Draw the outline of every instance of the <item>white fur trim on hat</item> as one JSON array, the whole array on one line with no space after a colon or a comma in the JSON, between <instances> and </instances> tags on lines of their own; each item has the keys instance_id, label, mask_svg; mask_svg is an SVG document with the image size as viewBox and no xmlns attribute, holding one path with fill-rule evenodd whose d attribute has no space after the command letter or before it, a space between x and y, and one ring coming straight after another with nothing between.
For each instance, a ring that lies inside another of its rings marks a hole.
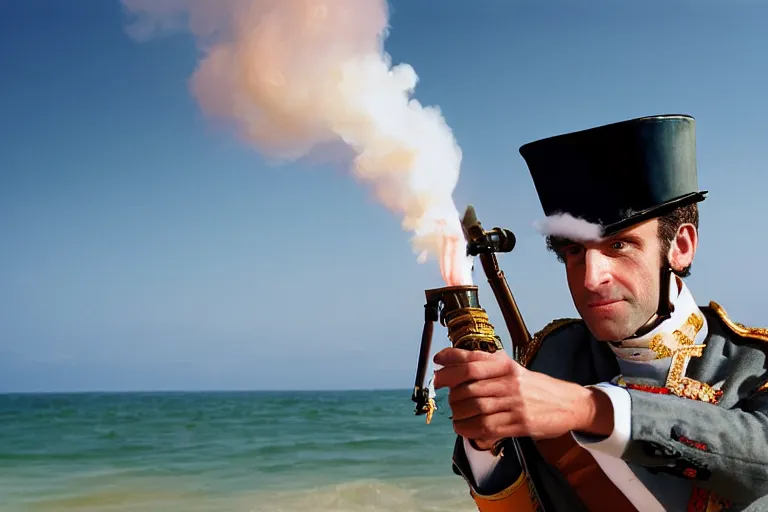
<instances>
[{"instance_id":1,"label":"white fur trim on hat","mask_svg":"<svg viewBox=\"0 0 768 512\"><path fill-rule=\"evenodd\" d=\"M534 222L534 227L544 236L556 236L566 238L575 241L598 241L602 239L603 228L598 224L592 223L580 218L577 218L568 213L550 215L542 220Z\"/></svg>"}]
</instances>

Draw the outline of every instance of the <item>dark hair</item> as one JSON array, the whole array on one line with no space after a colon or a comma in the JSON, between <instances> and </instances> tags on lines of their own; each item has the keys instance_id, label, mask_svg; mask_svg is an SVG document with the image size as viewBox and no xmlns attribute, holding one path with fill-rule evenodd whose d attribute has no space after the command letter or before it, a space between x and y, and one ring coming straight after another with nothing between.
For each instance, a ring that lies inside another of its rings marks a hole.
<instances>
[{"instance_id":1,"label":"dark hair","mask_svg":"<svg viewBox=\"0 0 768 512\"><path fill-rule=\"evenodd\" d=\"M663 216L659 217L658 232L661 248L661 255L662 259L666 259L672 242L680 226L684 224L692 224L698 232L699 222L699 213L697 203L692 204L680 207ZM675 274L681 277L686 277L690 276L691 264L685 268L679 271L673 270Z\"/></svg>"},{"instance_id":2,"label":"dark hair","mask_svg":"<svg viewBox=\"0 0 768 512\"><path fill-rule=\"evenodd\" d=\"M546 237L546 244L547 250L553 252L556 256L559 262L565 263L565 259L563 255L563 249L570 241L562 237L550 235Z\"/></svg>"},{"instance_id":3,"label":"dark hair","mask_svg":"<svg viewBox=\"0 0 768 512\"><path fill-rule=\"evenodd\" d=\"M680 207L664 215L659 217L658 232L661 248L661 256L662 260L666 259L673 240L680 226L687 223L692 224L698 231L699 223L699 213L697 203ZM569 240L555 236L546 236L546 245L547 249L555 254L560 262L564 264L563 248L567 245L571 243ZM679 271L672 271L677 275L681 277L687 277L690 275L691 265Z\"/></svg>"}]
</instances>

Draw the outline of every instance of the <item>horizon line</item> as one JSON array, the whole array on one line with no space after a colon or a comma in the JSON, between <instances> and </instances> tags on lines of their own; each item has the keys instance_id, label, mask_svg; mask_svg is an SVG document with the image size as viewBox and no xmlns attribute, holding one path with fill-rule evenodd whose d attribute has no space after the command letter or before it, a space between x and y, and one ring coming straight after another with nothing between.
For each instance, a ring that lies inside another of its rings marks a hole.
<instances>
[{"instance_id":1,"label":"horizon line","mask_svg":"<svg viewBox=\"0 0 768 512\"><path fill-rule=\"evenodd\" d=\"M53 395L116 394L172 394L207 393L211 394L222 393L274 393L295 392L299 393L316 392L352 392L401 391L412 392L411 388L386 387L376 388L312 388L258 389L245 388L239 389L235 388L231 389L183 389L133 390L129 389L121 390L49 390L19 391L4 391L0 390L0 396L17 395Z\"/></svg>"}]
</instances>

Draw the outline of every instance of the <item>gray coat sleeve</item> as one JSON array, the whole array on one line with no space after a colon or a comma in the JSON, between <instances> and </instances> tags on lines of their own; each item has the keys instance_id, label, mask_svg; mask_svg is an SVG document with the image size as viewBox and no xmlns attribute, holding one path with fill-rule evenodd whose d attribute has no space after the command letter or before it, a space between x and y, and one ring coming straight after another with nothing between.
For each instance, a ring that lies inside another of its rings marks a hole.
<instances>
[{"instance_id":1,"label":"gray coat sleeve","mask_svg":"<svg viewBox=\"0 0 768 512\"><path fill-rule=\"evenodd\" d=\"M730 409L698 401L629 389L632 409L631 437L622 457L625 461L642 465L652 471L664 472L692 480L695 485L713 491L721 497L735 502L751 502L768 494L768 391L764 391L738 403Z\"/></svg>"}]
</instances>

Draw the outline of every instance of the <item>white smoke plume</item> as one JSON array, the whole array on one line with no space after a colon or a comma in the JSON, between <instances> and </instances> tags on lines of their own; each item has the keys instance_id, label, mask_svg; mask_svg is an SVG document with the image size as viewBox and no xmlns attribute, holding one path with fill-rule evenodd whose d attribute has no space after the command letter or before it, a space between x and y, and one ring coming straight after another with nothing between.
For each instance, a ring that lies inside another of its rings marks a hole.
<instances>
[{"instance_id":1,"label":"white smoke plume","mask_svg":"<svg viewBox=\"0 0 768 512\"><path fill-rule=\"evenodd\" d=\"M203 54L189 85L202 110L212 118L232 122L236 130L268 158L291 160L305 157L320 146L342 140L354 153L353 174L368 184L381 204L402 217L402 227L413 234L412 243L421 263L432 257L438 259L446 285L471 284L471 261L465 255L466 245L452 195L458 180L462 153L438 108L425 107L412 97L418 78L413 68L405 63L394 66L382 47L388 29L388 9L386 0L122 0L133 21L126 29L135 39L148 39L158 32L184 29L194 33Z\"/></svg>"},{"instance_id":2,"label":"white smoke plume","mask_svg":"<svg viewBox=\"0 0 768 512\"><path fill-rule=\"evenodd\" d=\"M544 236L554 236L563 237L575 241L601 241L603 227L580 218L577 218L567 213L550 215L543 220L534 222L534 227Z\"/></svg>"}]
</instances>

